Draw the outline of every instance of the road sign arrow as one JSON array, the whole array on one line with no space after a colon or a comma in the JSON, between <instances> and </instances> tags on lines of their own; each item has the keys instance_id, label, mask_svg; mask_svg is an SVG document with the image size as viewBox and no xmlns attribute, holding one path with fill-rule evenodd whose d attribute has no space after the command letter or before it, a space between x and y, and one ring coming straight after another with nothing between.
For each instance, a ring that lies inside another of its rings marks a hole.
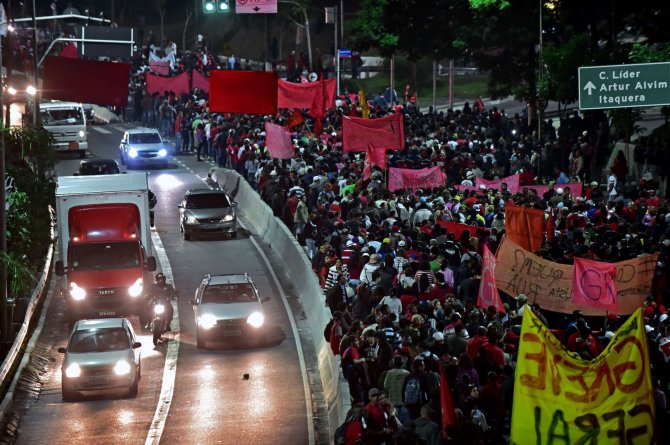
<instances>
[{"instance_id":1,"label":"road sign arrow","mask_svg":"<svg viewBox=\"0 0 670 445\"><path fill-rule=\"evenodd\" d=\"M584 87L584 88L582 89L587 90L589 96L592 95L592 90L597 89L597 88L590 80Z\"/></svg>"},{"instance_id":2,"label":"road sign arrow","mask_svg":"<svg viewBox=\"0 0 670 445\"><path fill-rule=\"evenodd\" d=\"M252 9L257 12L260 10L260 9L261 8L257 6Z\"/></svg>"}]
</instances>

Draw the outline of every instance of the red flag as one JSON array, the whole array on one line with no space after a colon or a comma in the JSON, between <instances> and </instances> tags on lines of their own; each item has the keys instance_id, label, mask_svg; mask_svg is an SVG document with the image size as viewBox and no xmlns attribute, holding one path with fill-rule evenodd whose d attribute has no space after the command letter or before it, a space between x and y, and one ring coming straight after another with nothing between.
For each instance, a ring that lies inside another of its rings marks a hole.
<instances>
[{"instance_id":1,"label":"red flag","mask_svg":"<svg viewBox=\"0 0 670 445\"><path fill-rule=\"evenodd\" d=\"M555 228L554 229L553 211L550 211L546 222L546 238L548 242L553 241Z\"/></svg>"},{"instance_id":2,"label":"red flag","mask_svg":"<svg viewBox=\"0 0 670 445\"><path fill-rule=\"evenodd\" d=\"M544 237L545 226L544 211L542 210L510 205L505 206L505 223L506 237L526 250L533 252L537 252L541 247Z\"/></svg>"},{"instance_id":3,"label":"red flag","mask_svg":"<svg viewBox=\"0 0 670 445\"><path fill-rule=\"evenodd\" d=\"M245 71L233 70L211 70L209 74L209 106L211 112L222 112L256 114L277 114L277 84L278 80L276 72Z\"/></svg>"},{"instance_id":4,"label":"red flag","mask_svg":"<svg viewBox=\"0 0 670 445\"><path fill-rule=\"evenodd\" d=\"M278 108L309 109L312 105L315 96L321 87L320 82L296 83L279 79L277 87ZM336 91L336 78L324 80L326 99L326 108L333 108L334 106Z\"/></svg>"},{"instance_id":5,"label":"red flag","mask_svg":"<svg viewBox=\"0 0 670 445\"><path fill-rule=\"evenodd\" d=\"M130 66L124 63L106 62L63 57L47 57L44 64L44 70L42 95L45 99L66 100L103 105L126 107L128 98L128 88L130 72Z\"/></svg>"},{"instance_id":6,"label":"red flag","mask_svg":"<svg viewBox=\"0 0 670 445\"><path fill-rule=\"evenodd\" d=\"M69 42L65 44L60 53L60 57L73 58L79 58L78 49L75 43L73 42Z\"/></svg>"},{"instance_id":7,"label":"red flag","mask_svg":"<svg viewBox=\"0 0 670 445\"><path fill-rule=\"evenodd\" d=\"M574 265L572 281L572 295L571 302L576 305L599 309L616 313L616 293L614 280L616 275L616 265L612 263L608 263L589 260L576 257L574 260Z\"/></svg>"},{"instance_id":8,"label":"red flag","mask_svg":"<svg viewBox=\"0 0 670 445\"><path fill-rule=\"evenodd\" d=\"M290 129L303 123L304 123L304 119L301 112L299 110L295 110L290 116L288 119L286 127Z\"/></svg>"},{"instance_id":9,"label":"red flag","mask_svg":"<svg viewBox=\"0 0 670 445\"><path fill-rule=\"evenodd\" d=\"M295 152L290 133L282 126L267 122L265 123L266 139L266 146L271 157L279 159L289 159L294 156Z\"/></svg>"},{"instance_id":10,"label":"red flag","mask_svg":"<svg viewBox=\"0 0 670 445\"><path fill-rule=\"evenodd\" d=\"M457 423L454 407L451 394L445 372L445 366L439 366L440 378L440 395L442 418L442 430L444 431L446 427Z\"/></svg>"},{"instance_id":11,"label":"red flag","mask_svg":"<svg viewBox=\"0 0 670 445\"><path fill-rule=\"evenodd\" d=\"M388 150L402 150L405 143L403 117L401 113L396 113L377 119L367 119L348 116L343 116L343 151L348 151L361 152L366 150L369 143L376 147Z\"/></svg>"},{"instance_id":12,"label":"red flag","mask_svg":"<svg viewBox=\"0 0 670 445\"><path fill-rule=\"evenodd\" d=\"M172 91L177 95L190 92L188 73L184 73L171 77L164 77L148 73L146 75L147 90L151 95L155 92L162 96L167 91Z\"/></svg>"},{"instance_id":13,"label":"red flag","mask_svg":"<svg viewBox=\"0 0 670 445\"><path fill-rule=\"evenodd\" d=\"M483 253L484 253L483 258L479 290L478 294L477 307L486 309L490 306L494 306L498 313L507 313L500 298L496 284L495 277L495 268L497 263L496 258L490 251L487 246L484 246Z\"/></svg>"},{"instance_id":14,"label":"red flag","mask_svg":"<svg viewBox=\"0 0 670 445\"><path fill-rule=\"evenodd\" d=\"M197 88L205 92L209 92L209 79L204 75L200 72L194 69L192 70L191 83L191 89Z\"/></svg>"},{"instance_id":15,"label":"red flag","mask_svg":"<svg viewBox=\"0 0 670 445\"><path fill-rule=\"evenodd\" d=\"M323 132L323 128L322 124L321 119L325 117L326 113L326 104L325 85L323 79L319 79L319 86L315 95L314 96L313 101L309 110L309 114L315 119L314 132L319 137Z\"/></svg>"}]
</instances>

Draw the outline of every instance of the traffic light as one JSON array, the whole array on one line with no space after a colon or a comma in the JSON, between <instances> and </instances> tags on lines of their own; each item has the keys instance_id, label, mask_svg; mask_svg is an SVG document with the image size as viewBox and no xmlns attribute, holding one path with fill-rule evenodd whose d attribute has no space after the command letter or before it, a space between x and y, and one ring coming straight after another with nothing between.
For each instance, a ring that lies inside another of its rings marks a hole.
<instances>
[{"instance_id":1,"label":"traffic light","mask_svg":"<svg viewBox=\"0 0 670 445\"><path fill-rule=\"evenodd\" d=\"M217 9L216 4L217 2L213 0L203 0L203 12L206 13L212 13L216 12Z\"/></svg>"},{"instance_id":2,"label":"traffic light","mask_svg":"<svg viewBox=\"0 0 670 445\"><path fill-rule=\"evenodd\" d=\"M229 0L217 0L217 11L220 12L229 12Z\"/></svg>"}]
</instances>

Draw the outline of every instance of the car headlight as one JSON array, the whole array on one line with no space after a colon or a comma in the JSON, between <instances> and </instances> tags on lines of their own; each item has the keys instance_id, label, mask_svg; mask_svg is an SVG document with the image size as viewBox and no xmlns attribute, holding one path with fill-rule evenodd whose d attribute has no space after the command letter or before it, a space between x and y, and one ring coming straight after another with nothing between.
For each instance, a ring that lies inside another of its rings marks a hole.
<instances>
[{"instance_id":1,"label":"car headlight","mask_svg":"<svg viewBox=\"0 0 670 445\"><path fill-rule=\"evenodd\" d=\"M70 288L69 293L73 300L80 301L85 299L86 297L86 291L82 288L78 286L75 282L71 282L70 284Z\"/></svg>"},{"instance_id":2,"label":"car headlight","mask_svg":"<svg viewBox=\"0 0 670 445\"><path fill-rule=\"evenodd\" d=\"M142 278L138 278L133 285L132 285L128 288L128 292L131 297L137 297L142 294L143 290L143 280Z\"/></svg>"},{"instance_id":3,"label":"car headlight","mask_svg":"<svg viewBox=\"0 0 670 445\"><path fill-rule=\"evenodd\" d=\"M138 152L137 149L133 148L130 148L128 151L128 156L130 156L132 158L136 158L138 156Z\"/></svg>"},{"instance_id":4,"label":"car headlight","mask_svg":"<svg viewBox=\"0 0 670 445\"><path fill-rule=\"evenodd\" d=\"M198 320L198 324L204 329L209 329L213 328L216 324L217 320L215 316L211 314L204 314L200 316Z\"/></svg>"},{"instance_id":5,"label":"car headlight","mask_svg":"<svg viewBox=\"0 0 670 445\"><path fill-rule=\"evenodd\" d=\"M80 366L76 363L72 363L65 369L65 373L66 377L71 378L76 378L80 376L81 374L81 370Z\"/></svg>"},{"instance_id":6,"label":"car headlight","mask_svg":"<svg viewBox=\"0 0 670 445\"><path fill-rule=\"evenodd\" d=\"M235 220L233 215L226 215L222 220L223 222L227 222Z\"/></svg>"},{"instance_id":7,"label":"car headlight","mask_svg":"<svg viewBox=\"0 0 670 445\"><path fill-rule=\"evenodd\" d=\"M158 315L163 314L165 311L165 306L162 304L156 304L154 307L154 313Z\"/></svg>"},{"instance_id":8,"label":"car headlight","mask_svg":"<svg viewBox=\"0 0 670 445\"><path fill-rule=\"evenodd\" d=\"M167 155L167 150L163 148L158 151L158 156L161 157L166 157Z\"/></svg>"},{"instance_id":9,"label":"car headlight","mask_svg":"<svg viewBox=\"0 0 670 445\"><path fill-rule=\"evenodd\" d=\"M81 129L78 133L78 134L80 138L84 138L85 134L86 133L82 130Z\"/></svg>"},{"instance_id":10,"label":"car headlight","mask_svg":"<svg viewBox=\"0 0 670 445\"><path fill-rule=\"evenodd\" d=\"M196 217L191 215L187 215L186 218L186 223L189 224L193 224L197 223L197 221Z\"/></svg>"},{"instance_id":11,"label":"car headlight","mask_svg":"<svg viewBox=\"0 0 670 445\"><path fill-rule=\"evenodd\" d=\"M11 86L7 88L7 92L11 95L15 95L17 92L17 91L13 86L12 88Z\"/></svg>"},{"instance_id":12,"label":"car headlight","mask_svg":"<svg viewBox=\"0 0 670 445\"><path fill-rule=\"evenodd\" d=\"M253 327L258 328L263 325L264 321L264 316L262 313L258 312L252 312L247 319L247 323Z\"/></svg>"},{"instance_id":13,"label":"car headlight","mask_svg":"<svg viewBox=\"0 0 670 445\"><path fill-rule=\"evenodd\" d=\"M36 88L34 86L30 85L26 87L26 93L31 96L35 96L37 92Z\"/></svg>"},{"instance_id":14,"label":"car headlight","mask_svg":"<svg viewBox=\"0 0 670 445\"><path fill-rule=\"evenodd\" d=\"M131 372L131 367L129 363L127 361L123 360L119 360L114 367L114 373L119 376L126 375Z\"/></svg>"}]
</instances>

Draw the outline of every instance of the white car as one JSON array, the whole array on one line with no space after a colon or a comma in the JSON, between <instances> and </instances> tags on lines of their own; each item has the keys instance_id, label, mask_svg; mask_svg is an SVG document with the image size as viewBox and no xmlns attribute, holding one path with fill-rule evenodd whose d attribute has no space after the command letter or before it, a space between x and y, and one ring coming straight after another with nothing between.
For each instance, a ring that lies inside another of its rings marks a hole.
<instances>
[{"instance_id":1,"label":"white car","mask_svg":"<svg viewBox=\"0 0 670 445\"><path fill-rule=\"evenodd\" d=\"M106 318L108 319L82 320L76 322L70 337L67 347L62 347L57 350L65 355L62 367L62 399L67 402L78 400L81 391L92 391L127 388L129 396L133 397L137 396L141 373L141 355L139 349L142 345L137 340L131 324L126 318Z\"/></svg>"},{"instance_id":2,"label":"white car","mask_svg":"<svg viewBox=\"0 0 670 445\"><path fill-rule=\"evenodd\" d=\"M206 275L196 292L195 299L190 302L193 305L197 330L197 349L205 348L207 340L218 339L239 339L245 341L250 341L258 345L263 344L265 337L265 318L262 303L270 298L261 299L254 283L248 274L227 274L223 275Z\"/></svg>"},{"instance_id":3,"label":"white car","mask_svg":"<svg viewBox=\"0 0 670 445\"><path fill-rule=\"evenodd\" d=\"M156 165L164 168L168 166L168 159L169 149L168 145L162 138L158 130L146 128L136 128L127 130L124 135L119 147L121 163L129 168L141 165Z\"/></svg>"}]
</instances>

